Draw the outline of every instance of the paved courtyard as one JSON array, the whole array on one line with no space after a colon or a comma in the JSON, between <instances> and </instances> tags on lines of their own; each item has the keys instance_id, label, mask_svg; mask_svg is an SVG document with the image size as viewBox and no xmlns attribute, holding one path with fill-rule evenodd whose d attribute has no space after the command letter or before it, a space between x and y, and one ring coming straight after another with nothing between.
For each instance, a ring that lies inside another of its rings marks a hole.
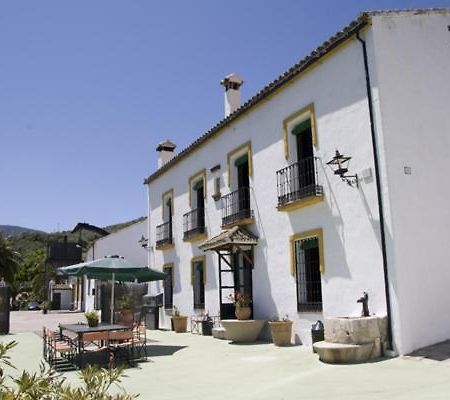
<instances>
[{"instance_id":1,"label":"paved courtyard","mask_svg":"<svg viewBox=\"0 0 450 400\"><path fill-rule=\"evenodd\" d=\"M389 359L358 365L328 365L320 362L310 349L297 346L278 348L267 342L249 345L238 345L188 333L182 334L160 331L148 331L148 337L152 340L150 356L148 361L126 371L127 375L122 384L130 393L140 393L140 399L235 399L359 399L448 399L450 391L450 363L446 357L439 361L427 357L428 353L412 357ZM16 340L20 343L12 353L12 359L17 367L37 370L41 357L41 338L33 332L24 332L0 337L0 341ZM77 382L77 372L66 373L68 381ZM78 314L75 322L83 316Z\"/></svg>"}]
</instances>

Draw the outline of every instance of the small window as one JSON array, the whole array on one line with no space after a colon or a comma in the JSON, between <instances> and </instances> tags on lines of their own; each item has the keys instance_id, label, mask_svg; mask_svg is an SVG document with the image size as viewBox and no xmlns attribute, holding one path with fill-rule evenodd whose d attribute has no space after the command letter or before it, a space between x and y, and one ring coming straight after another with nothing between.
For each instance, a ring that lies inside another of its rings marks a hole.
<instances>
[{"instance_id":1,"label":"small window","mask_svg":"<svg viewBox=\"0 0 450 400\"><path fill-rule=\"evenodd\" d=\"M167 274L164 280L164 308L167 309L172 309L173 307L173 265L168 265L163 267L163 272Z\"/></svg>"},{"instance_id":2,"label":"small window","mask_svg":"<svg viewBox=\"0 0 450 400\"><path fill-rule=\"evenodd\" d=\"M318 312L322 311L322 299L321 276L322 267L321 258L321 246L318 235L299 239L293 241L294 258L297 293L297 309L301 312Z\"/></svg>"},{"instance_id":3,"label":"small window","mask_svg":"<svg viewBox=\"0 0 450 400\"><path fill-rule=\"evenodd\" d=\"M192 272L191 270L192 277L193 295L193 299L194 309L205 309L205 260L203 256L202 258L198 259L194 259L191 264Z\"/></svg>"}]
</instances>

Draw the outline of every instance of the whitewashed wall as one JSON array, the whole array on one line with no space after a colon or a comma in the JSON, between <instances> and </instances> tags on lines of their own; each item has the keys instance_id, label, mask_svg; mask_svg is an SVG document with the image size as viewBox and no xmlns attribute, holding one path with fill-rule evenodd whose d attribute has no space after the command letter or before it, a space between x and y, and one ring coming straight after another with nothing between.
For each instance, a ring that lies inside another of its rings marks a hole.
<instances>
[{"instance_id":1,"label":"whitewashed wall","mask_svg":"<svg viewBox=\"0 0 450 400\"><path fill-rule=\"evenodd\" d=\"M147 220L145 219L142 221L131 225L107 236L97 239L87 252L86 256L86 260L91 260L101 258L112 255L119 255L135 263L143 265L147 265L147 251L138 242L142 236L147 237ZM95 287L94 280L85 279L84 290L85 288L85 310L92 310L94 307L94 297L92 291Z\"/></svg>"},{"instance_id":2,"label":"whitewashed wall","mask_svg":"<svg viewBox=\"0 0 450 400\"><path fill-rule=\"evenodd\" d=\"M450 253L450 211L448 205L449 186L448 167L450 144L450 27L450 11L429 15L421 13L417 15L405 14L376 17L373 24L381 116L381 121L377 121L377 131L383 133L387 180L384 185L390 196L385 196L388 217L389 263L394 322L394 336L397 349L400 353L407 353L417 348L450 338L450 271L449 267ZM411 167L411 175L405 175L404 167Z\"/></svg>"},{"instance_id":3,"label":"whitewashed wall","mask_svg":"<svg viewBox=\"0 0 450 400\"><path fill-rule=\"evenodd\" d=\"M311 323L326 316L360 315L361 307L355 301L366 290L370 295L370 311L382 316L386 313L381 253L379 241L379 221L376 204L376 189L373 179L361 182L359 188L352 188L337 178L325 164L333 157L336 148L345 154L353 157L350 172L358 172L373 167L373 163L362 53L360 44L352 39L346 45L298 79L231 124L219 135L153 182L149 189L151 216L150 236L154 247L156 225L162 223L161 208L161 193L174 188L174 233L175 248L167 251L153 251L151 259L152 265L157 268L168 262L173 262L175 266L174 304L185 314L193 314L193 295L190 283L190 258L202 254L195 244L183 242L182 214L190 210L188 202L188 178L202 168L207 168L206 226L210 237L221 231L221 203L212 201L213 181L208 168L221 163L222 194L228 193L227 180L227 152L250 140L252 145L254 174L251 181L256 224L248 228L260 237L255 250L255 266L253 274L254 317L267 319L277 314L281 316L288 314L294 321L296 341L309 345ZM318 145L314 150L319 159L319 183L324 186L325 198L324 203L291 212L276 211L277 200L276 171L296 160L284 160L283 132L282 119L313 102L316 113ZM289 235L321 227L324 234L325 272L322 277L324 313L297 313L296 308L296 286L290 270ZM216 255L207 252L206 308L213 314L218 313L218 264ZM169 313L162 312L161 319L164 326L169 327ZM155 285L153 290L161 290L161 286Z\"/></svg>"},{"instance_id":4,"label":"whitewashed wall","mask_svg":"<svg viewBox=\"0 0 450 400\"><path fill-rule=\"evenodd\" d=\"M234 122L219 135L153 182L149 189L150 227L151 246L155 245L155 226L161 223L161 193L174 188L174 249L149 253L149 261L157 268L168 262L175 264L174 303L186 314L192 314L192 288L190 284L190 258L201 254L196 245L183 242L182 214L190 210L188 202L188 177L200 170L221 163L222 195L232 190L227 187L227 153L248 140L252 143L254 175L251 179L256 224L249 228L260 237L255 253L255 267L253 276L255 317L262 318L288 314L294 321L297 341L310 344L310 324L320 317L336 315L359 315L360 309L355 300L364 290L369 292L371 312L381 315L386 313L376 190L373 178L361 179L359 188L351 188L336 178L325 164L333 155L336 148L353 157L349 172L374 171L361 44L353 39L314 68ZM383 201L386 219L386 235L395 349L401 354L450 337L449 249L447 242L450 235L450 214L447 204L447 163L450 146L450 78L449 31L450 17L448 12L387 15L374 16L372 26L360 34L367 43L381 172ZM315 154L320 157L319 182L324 186L325 202L289 213L276 212L276 171L292 162L284 160L282 119L312 102L315 106L318 138ZM297 313L295 283L289 272L289 235L321 227L324 233L325 271L322 277L324 314ZM214 315L219 311L217 257L207 252L206 308ZM221 217L220 202L212 201L213 177L207 172L206 226L210 237L220 232ZM162 312L162 324L169 328L169 313ZM154 293L162 291L160 283L153 285ZM406 175L404 167L411 167L411 175Z\"/></svg>"}]
</instances>

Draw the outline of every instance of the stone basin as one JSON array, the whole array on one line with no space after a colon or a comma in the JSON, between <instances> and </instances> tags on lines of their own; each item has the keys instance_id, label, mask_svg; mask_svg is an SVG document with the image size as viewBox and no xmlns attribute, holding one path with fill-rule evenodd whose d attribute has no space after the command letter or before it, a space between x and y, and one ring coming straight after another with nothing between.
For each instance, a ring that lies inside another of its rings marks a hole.
<instances>
[{"instance_id":1,"label":"stone basin","mask_svg":"<svg viewBox=\"0 0 450 400\"><path fill-rule=\"evenodd\" d=\"M265 320L221 320L221 325L225 328L226 332L226 339L230 340L237 343L246 342L255 342L258 338L266 322Z\"/></svg>"},{"instance_id":2,"label":"stone basin","mask_svg":"<svg viewBox=\"0 0 450 400\"><path fill-rule=\"evenodd\" d=\"M320 360L331 363L341 363L362 362L382 356L387 336L387 316L354 317L334 317L326 318L324 323L325 335L325 340L314 344L314 349L318 352Z\"/></svg>"}]
</instances>

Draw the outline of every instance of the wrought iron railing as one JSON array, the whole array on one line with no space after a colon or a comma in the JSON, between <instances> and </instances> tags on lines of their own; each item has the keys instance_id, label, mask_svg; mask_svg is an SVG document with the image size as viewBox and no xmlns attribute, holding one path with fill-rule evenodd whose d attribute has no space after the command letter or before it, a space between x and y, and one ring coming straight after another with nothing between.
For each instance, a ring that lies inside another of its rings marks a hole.
<instances>
[{"instance_id":1,"label":"wrought iron railing","mask_svg":"<svg viewBox=\"0 0 450 400\"><path fill-rule=\"evenodd\" d=\"M317 162L317 158L313 157L309 157L290 165L278 171L277 172L277 180L278 206L282 206L298 200L313 196L319 196L323 194L323 187L318 184Z\"/></svg>"},{"instance_id":2,"label":"wrought iron railing","mask_svg":"<svg viewBox=\"0 0 450 400\"><path fill-rule=\"evenodd\" d=\"M197 208L183 215L183 225L184 239L188 239L188 238L198 234L201 234L205 232L205 215L204 208Z\"/></svg>"},{"instance_id":3,"label":"wrought iron railing","mask_svg":"<svg viewBox=\"0 0 450 400\"><path fill-rule=\"evenodd\" d=\"M172 242L172 221L169 221L164 223L157 226L156 227L156 246L160 246L166 244L171 244Z\"/></svg>"},{"instance_id":4,"label":"wrought iron railing","mask_svg":"<svg viewBox=\"0 0 450 400\"><path fill-rule=\"evenodd\" d=\"M251 204L250 187L242 187L237 190L230 193L222 197L222 226L237 222L249 218L253 218L253 211L251 208Z\"/></svg>"}]
</instances>

